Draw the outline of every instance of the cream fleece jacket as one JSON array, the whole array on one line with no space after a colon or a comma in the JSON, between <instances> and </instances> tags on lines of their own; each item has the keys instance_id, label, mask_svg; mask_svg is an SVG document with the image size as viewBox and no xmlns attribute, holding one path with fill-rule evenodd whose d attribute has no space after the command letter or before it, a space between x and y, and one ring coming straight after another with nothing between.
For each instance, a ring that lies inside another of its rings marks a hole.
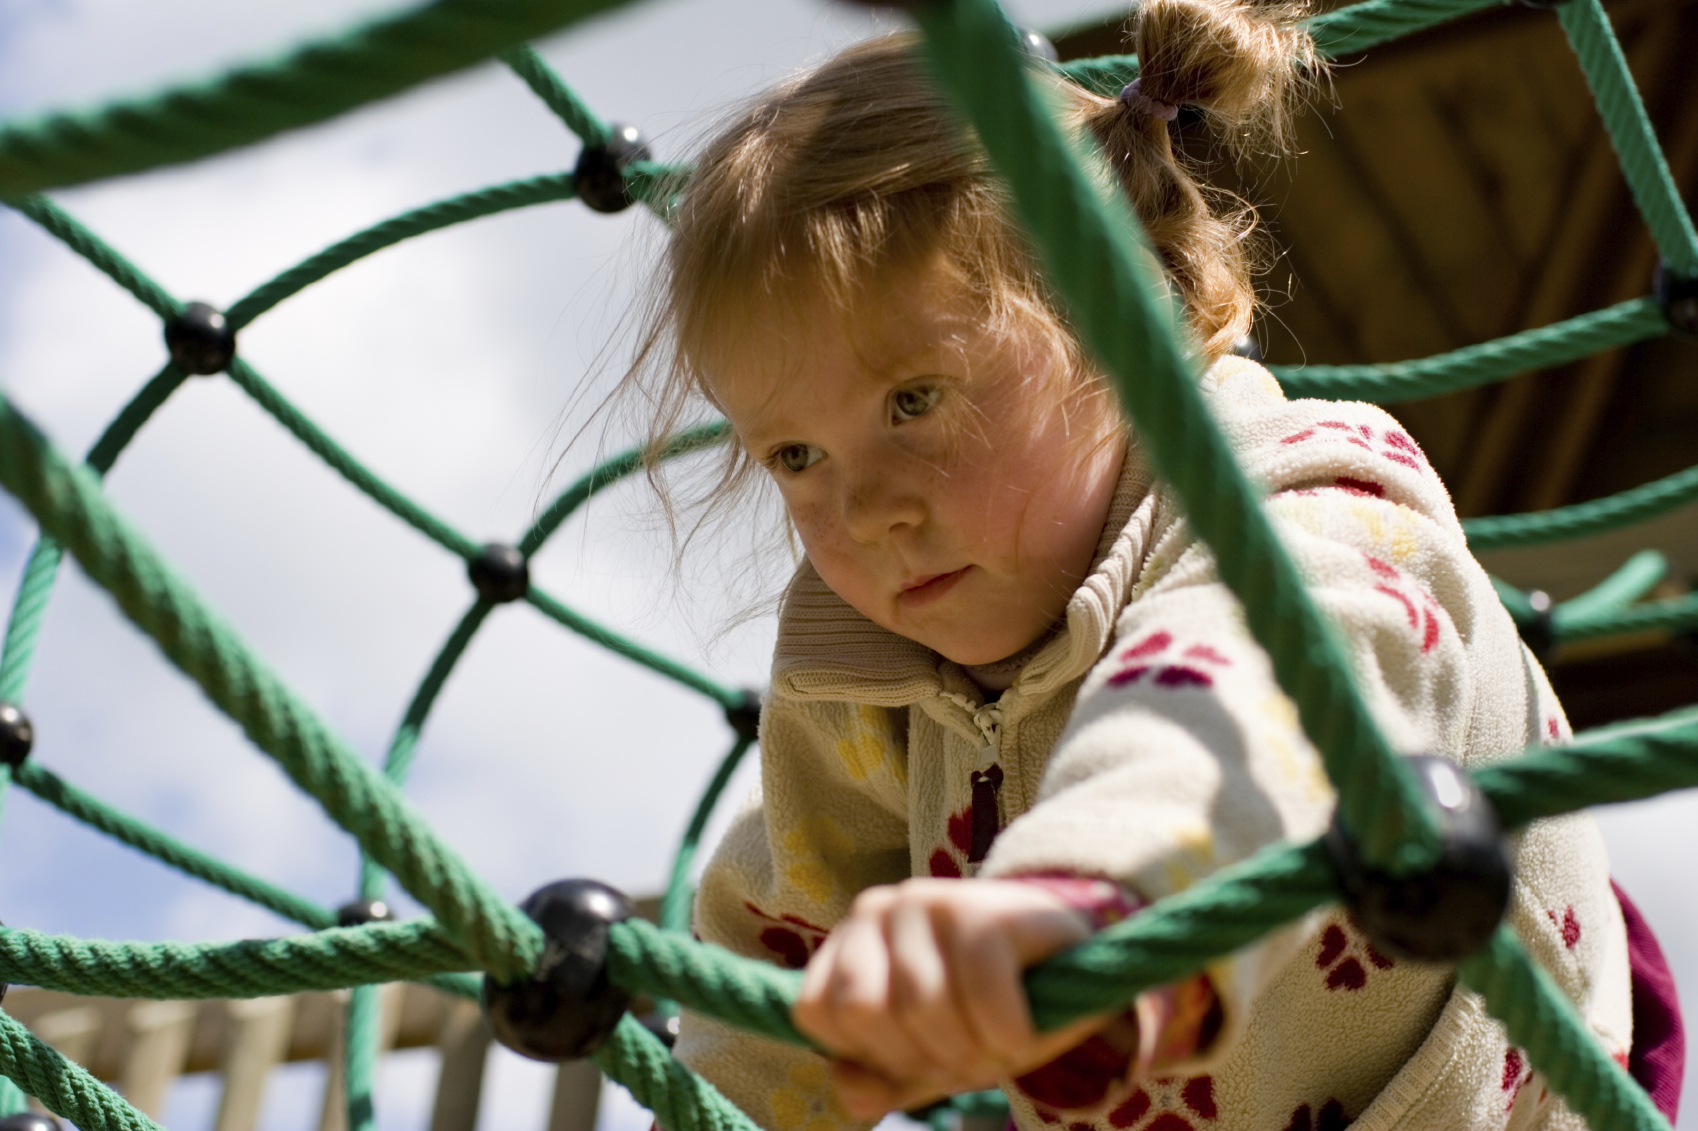
<instances>
[{"instance_id":1,"label":"cream fleece jacket","mask_svg":"<svg viewBox=\"0 0 1698 1131\"><path fill-rule=\"evenodd\" d=\"M1279 840L1312 838L1324 830L1335 802L1315 752L1202 545L1133 447L1121 476L1094 568L1068 604L1064 625L991 705L957 665L868 621L829 590L805 562L785 595L769 696L761 719L762 787L736 818L704 874L696 911L699 936L739 953L799 968L864 887L925 875L1004 877L1055 872L1112 879L1151 902ZM1288 400L1261 366L1229 356L1202 379L1211 406L1320 605L1333 617L1375 718L1397 750L1441 754L1471 768L1569 733L1561 709L1469 550L1445 490L1416 446L1389 415L1370 405ZM1068 1121L1072 1131L1335 1131L1445 1131L1582 1127L1448 968L1391 960L1375 952L1339 910L1319 913L1209 967L1226 1019L1207 1055L1139 1088L1109 1113ZM1624 1062L1632 1037L1626 938L1599 834L1585 815L1542 822L1513 838L1517 873L1510 918L1520 937L1576 1004L1606 1050ZM826 1131L857 1126L836 1103L823 1059L686 1013L677 1053L771 1131ZM981 864L974 856L974 795L982 827L994 801L1000 833ZM1016 1121L1026 1131L1054 1122L1009 1085Z\"/></svg>"}]
</instances>

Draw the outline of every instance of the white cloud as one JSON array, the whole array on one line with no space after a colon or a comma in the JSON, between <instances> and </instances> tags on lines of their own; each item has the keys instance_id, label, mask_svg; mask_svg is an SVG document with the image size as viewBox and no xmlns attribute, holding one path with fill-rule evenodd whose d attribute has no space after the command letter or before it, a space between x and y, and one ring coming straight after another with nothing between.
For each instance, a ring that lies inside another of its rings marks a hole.
<instances>
[{"instance_id":1,"label":"white cloud","mask_svg":"<svg viewBox=\"0 0 1698 1131\"><path fill-rule=\"evenodd\" d=\"M291 299L242 334L244 356L363 462L475 539L513 537L531 518L561 435L572 435L607 386L590 362L636 286L632 264L654 222L636 211L609 218L556 204L479 222L381 253ZM116 502L273 667L368 758L378 759L424 668L471 598L458 562L345 486L222 378L191 381L146 428L110 479ZM410 796L440 835L511 898L562 874L594 874L638 892L657 890L689 810L730 736L711 704L576 638L524 606L498 609L449 683L421 743ZM516 79L491 65L373 108L224 157L55 196L178 296L225 304L284 267L377 220L460 191L570 166L578 146ZM332 905L353 894L353 846L70 566L49 610L27 703L39 726L41 762L94 793L229 861ZM605 117L639 123L672 160L711 112L876 25L860 8L799 0L704 4L666 0L603 19L541 45L544 53ZM43 0L0 11L0 109L9 114L109 96L215 68L394 5L345 0L245 6L197 1ZM0 386L67 450L81 451L164 358L157 320L81 261L14 215L0 213ZM124 851L16 791L8 798L0 891L6 921L90 937L219 939L285 930L275 919ZM534 563L540 584L589 613L736 686L762 682L771 628L758 622L709 647L708 634L729 609L712 584L672 601L668 545L636 484L594 501ZM1604 818L1619 869L1691 986L1698 985L1698 923L1666 864L1692 836L1688 797ZM503 1123L539 1123L547 1085L501 1059L489 1105ZM377 1104L387 1127L418 1126L427 1070L398 1061ZM293 1069L267 1126L310 1126L318 1085ZM34 529L9 499L0 498L0 569L15 577ZM1054 26L1100 6L1019 4L1023 21ZM608 1099L608 1126L639 1131L647 1124L624 1099ZM596 444L568 451L557 487L595 462ZM211 1108L188 1094L182 1117L197 1125ZM731 787L732 803L752 782L752 766Z\"/></svg>"}]
</instances>

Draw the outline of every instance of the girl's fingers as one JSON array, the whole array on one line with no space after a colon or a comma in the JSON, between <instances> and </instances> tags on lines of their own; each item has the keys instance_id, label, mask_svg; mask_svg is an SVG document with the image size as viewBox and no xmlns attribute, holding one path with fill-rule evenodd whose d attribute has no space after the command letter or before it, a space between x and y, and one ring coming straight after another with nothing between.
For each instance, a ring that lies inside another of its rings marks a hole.
<instances>
[{"instance_id":1,"label":"girl's fingers","mask_svg":"<svg viewBox=\"0 0 1698 1131\"><path fill-rule=\"evenodd\" d=\"M896 1015L911 1039L925 1051L935 1066L949 1066L957 1071L978 1068L982 1059L980 1043L966 1019L962 1000L965 988L950 967L939 938L939 910L930 903L909 901L897 904L889 916L892 992Z\"/></svg>"},{"instance_id":2,"label":"girl's fingers","mask_svg":"<svg viewBox=\"0 0 1698 1131\"><path fill-rule=\"evenodd\" d=\"M1012 1068L1033 1040L1031 1017L1021 981L1022 968L1005 934L995 931L952 932L949 938L950 959L963 992L963 1015L978 1045L1006 1071Z\"/></svg>"},{"instance_id":3,"label":"girl's fingers","mask_svg":"<svg viewBox=\"0 0 1698 1131\"><path fill-rule=\"evenodd\" d=\"M840 1055L891 1076L937 1073L938 1065L900 1024L891 990L891 958L886 918L895 901L880 894L867 893L811 960L793 1016L801 1030Z\"/></svg>"}]
</instances>

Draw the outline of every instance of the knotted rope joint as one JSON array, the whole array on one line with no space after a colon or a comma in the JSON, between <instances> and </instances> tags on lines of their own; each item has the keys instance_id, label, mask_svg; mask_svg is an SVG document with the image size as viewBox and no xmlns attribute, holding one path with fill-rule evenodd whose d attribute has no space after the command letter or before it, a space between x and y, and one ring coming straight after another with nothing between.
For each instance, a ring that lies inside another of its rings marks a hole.
<instances>
[{"instance_id":1,"label":"knotted rope joint","mask_svg":"<svg viewBox=\"0 0 1698 1131\"><path fill-rule=\"evenodd\" d=\"M652 160L652 153L645 138L634 126L612 123L609 127L609 140L605 146L586 146L581 152L573 174L575 194L588 207L601 213L617 213L631 206L636 201L623 172L627 165Z\"/></svg>"},{"instance_id":2,"label":"knotted rope joint","mask_svg":"<svg viewBox=\"0 0 1698 1131\"><path fill-rule=\"evenodd\" d=\"M1660 306L1671 328L1687 336L1698 336L1698 278L1681 278L1671 271L1666 262L1660 262L1655 274L1653 288Z\"/></svg>"},{"instance_id":3,"label":"knotted rope joint","mask_svg":"<svg viewBox=\"0 0 1698 1131\"><path fill-rule=\"evenodd\" d=\"M486 974L480 1001L496 1040L528 1058L549 1062L580 1059L596 1051L611 1035L630 1005L631 993L611 980L608 971L609 935L611 925L636 917L635 907L624 894L595 880L573 879L554 882L532 893L519 907L544 930L545 952L531 978L503 984Z\"/></svg>"},{"instance_id":4,"label":"knotted rope joint","mask_svg":"<svg viewBox=\"0 0 1698 1131\"><path fill-rule=\"evenodd\" d=\"M1396 876L1367 865L1352 833L1336 814L1325 841L1353 918L1376 948L1394 957L1431 962L1455 962L1478 952L1490 942L1507 909L1513 876L1500 819L1491 802L1468 774L1446 759L1428 754L1408 758L1413 777L1439 819L1440 855L1432 867L1414 874Z\"/></svg>"},{"instance_id":5,"label":"knotted rope joint","mask_svg":"<svg viewBox=\"0 0 1698 1131\"><path fill-rule=\"evenodd\" d=\"M21 767L33 747L34 735L33 725L27 714L18 706L9 702L0 701L0 762L15 769Z\"/></svg>"},{"instance_id":6,"label":"knotted rope joint","mask_svg":"<svg viewBox=\"0 0 1698 1131\"><path fill-rule=\"evenodd\" d=\"M236 353L236 336L225 315L215 307L203 302L191 302L184 305L181 311L165 325L164 336L172 360L187 373L204 376L217 374L228 368Z\"/></svg>"},{"instance_id":7,"label":"knotted rope joint","mask_svg":"<svg viewBox=\"0 0 1698 1131\"><path fill-rule=\"evenodd\" d=\"M498 543L484 545L467 564L468 576L474 588L482 598L494 604L509 603L523 598L529 590L530 579L527 559L518 549Z\"/></svg>"}]
</instances>

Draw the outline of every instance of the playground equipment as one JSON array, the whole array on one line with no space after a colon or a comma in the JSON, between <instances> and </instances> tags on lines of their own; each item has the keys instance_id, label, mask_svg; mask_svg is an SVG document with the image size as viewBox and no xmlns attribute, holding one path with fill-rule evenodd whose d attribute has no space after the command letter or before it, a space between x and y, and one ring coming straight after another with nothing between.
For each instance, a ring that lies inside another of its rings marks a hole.
<instances>
[{"instance_id":1,"label":"playground equipment","mask_svg":"<svg viewBox=\"0 0 1698 1131\"><path fill-rule=\"evenodd\" d=\"M691 860L714 799L755 736L756 701L589 620L531 584L524 563L578 506L642 462L635 451L599 467L563 493L513 546L479 546L382 482L291 405L241 357L240 331L284 298L361 256L459 220L572 195L603 211L639 201L662 215L684 172L653 162L638 136L600 121L522 42L611 6L608 0L443 0L283 58L142 101L0 128L0 195L160 315L173 359L120 412L80 466L65 458L10 404L0 399L0 483L37 517L43 533L20 585L0 665L0 752L15 783L110 835L311 928L300 936L227 944L118 944L0 930L0 979L78 993L179 1000L263 997L350 988L345 1041L350 1127L369 1127L380 983L407 978L475 998L479 971L498 1003L515 985L548 1002L562 966L543 962L551 931L592 938L604 952L584 995L553 995L562 1021L632 992L686 1005L780 1040L803 1041L788 1019L798 976L693 943L686 934ZM1318 905L1434 884L1446 861L1490 855L1495 836L1451 819L1374 728L1329 633L1207 412L1171 330L1172 312L1139 263L1136 219L1092 187L1030 78L1036 62L992 0L931 0L911 8L936 74L981 136L1076 323L1246 611L1339 794L1337 830L1327 841L1271 847L1030 971L1026 981L1038 1024L1048 1028L1177 977ZM106 501L98 477L189 374L222 372L356 487L465 562L477 596L423 681L376 773L271 674ZM718 702L737 737L685 834L657 925L614 915L541 925L498 897L415 814L400 793L420 730L455 661L496 605L516 601ZM342 242L264 284L223 312L176 299L39 192L205 155L314 121L497 54L585 143L574 173L498 186L405 214ZM64 551L365 850L360 900L378 900L387 873L434 913L405 923L326 909L220 862L107 806L28 758L34 734L20 701L42 612ZM1292 394L1374 400L1433 394L1670 332L1698 332L1698 244L1599 0L1562 0L1554 14L1569 35L1664 265L1642 299L1422 361L1277 372ZM1456 966L1556 1090L1595 1127L1666 1128L1642 1091L1594 1045L1561 994L1491 916L1477 937L1447 944L1416 920L1396 927ZM1698 784L1698 709L1605 729L1476 774L1473 782L1507 829L1574 808ZM650 1030L626 1014L592 1057L673 1131L746 1130L749 1119L674 1060ZM87 1131L144 1131L152 1122L11 1018L0 1014L0 1072ZM1525 631L1560 641L1654 624L1683 630L1698 625L1698 596L1643 602L1645 568L1631 565L1591 593L1551 609L1506 590L1506 603ZM1596 503L1466 523L1474 548L1556 541L1631 523L1698 498L1698 467ZM1321 50L1336 57L1486 6L1497 0L1368 0L1312 21ZM1063 65L1077 80L1110 93L1136 75L1136 59L1116 55ZM724 430L713 425L679 437L668 455L718 442Z\"/></svg>"}]
</instances>

